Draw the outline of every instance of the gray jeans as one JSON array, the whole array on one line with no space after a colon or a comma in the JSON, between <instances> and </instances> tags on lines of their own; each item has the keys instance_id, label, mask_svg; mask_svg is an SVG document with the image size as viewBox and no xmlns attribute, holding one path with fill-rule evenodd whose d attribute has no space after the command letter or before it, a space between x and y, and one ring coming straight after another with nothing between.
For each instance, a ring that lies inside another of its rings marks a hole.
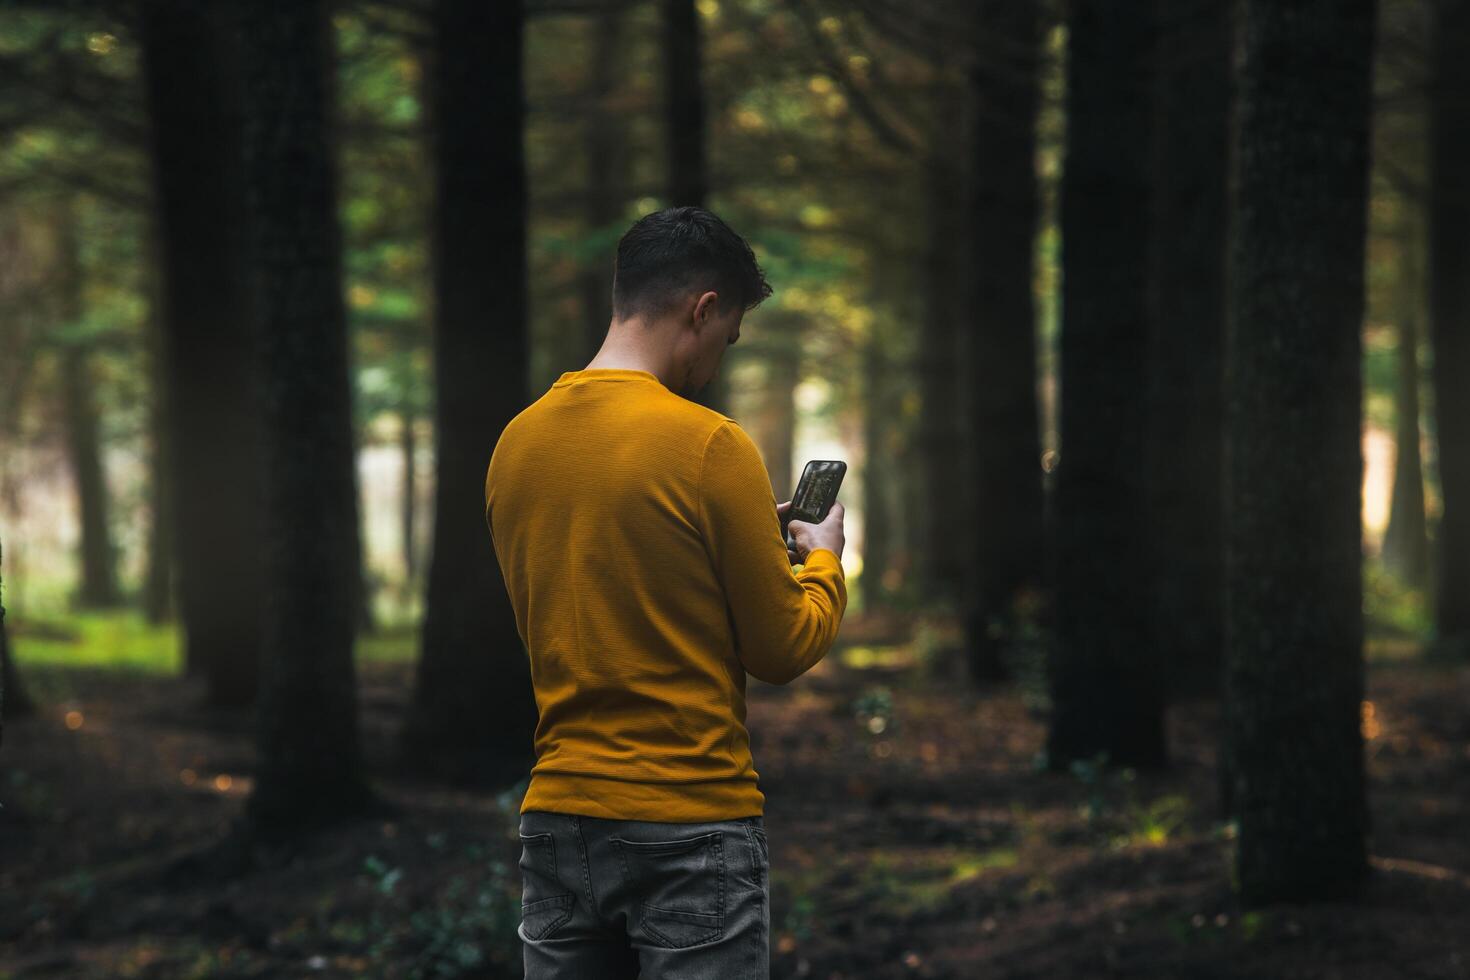
<instances>
[{"instance_id":1,"label":"gray jeans","mask_svg":"<svg viewBox=\"0 0 1470 980\"><path fill-rule=\"evenodd\" d=\"M609 819L545 811L526 811L520 815L520 869L523 885L522 920L518 932L522 942L526 980L766 980L770 971L769 927L769 855L762 816L699 823L674 823Z\"/></svg>"}]
</instances>

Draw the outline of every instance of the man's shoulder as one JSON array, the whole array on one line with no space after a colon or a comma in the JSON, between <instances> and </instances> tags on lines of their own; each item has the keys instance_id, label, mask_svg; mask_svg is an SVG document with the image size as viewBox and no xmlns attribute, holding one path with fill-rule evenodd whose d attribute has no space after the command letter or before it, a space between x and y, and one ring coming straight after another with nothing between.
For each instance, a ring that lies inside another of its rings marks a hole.
<instances>
[{"instance_id":1,"label":"man's shoulder","mask_svg":"<svg viewBox=\"0 0 1470 980\"><path fill-rule=\"evenodd\" d=\"M692 446L696 451L706 446L712 436L724 426L738 439L749 437L733 417L672 392L664 392L662 396L640 402L636 410L638 417L621 419L619 427L619 435L656 443ZM528 438L534 441L536 433L546 426L550 428L565 428L557 418L556 405L548 392L525 407L508 421L497 440L497 449L501 443L516 443ZM564 431L557 438L564 439L568 436Z\"/></svg>"}]
</instances>

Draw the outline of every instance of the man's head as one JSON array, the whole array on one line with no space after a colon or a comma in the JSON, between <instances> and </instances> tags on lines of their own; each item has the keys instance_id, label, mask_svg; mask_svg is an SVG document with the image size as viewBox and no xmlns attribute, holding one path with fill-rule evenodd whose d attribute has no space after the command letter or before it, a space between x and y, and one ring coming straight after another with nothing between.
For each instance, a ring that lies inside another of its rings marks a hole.
<instances>
[{"instance_id":1,"label":"man's head","mask_svg":"<svg viewBox=\"0 0 1470 980\"><path fill-rule=\"evenodd\" d=\"M636 322L641 330L660 334L670 346L682 395L694 395L716 376L724 351L738 339L742 315L772 293L749 244L711 212L695 207L674 207L644 215L622 236L617 249L613 289L613 329L624 329Z\"/></svg>"}]
</instances>

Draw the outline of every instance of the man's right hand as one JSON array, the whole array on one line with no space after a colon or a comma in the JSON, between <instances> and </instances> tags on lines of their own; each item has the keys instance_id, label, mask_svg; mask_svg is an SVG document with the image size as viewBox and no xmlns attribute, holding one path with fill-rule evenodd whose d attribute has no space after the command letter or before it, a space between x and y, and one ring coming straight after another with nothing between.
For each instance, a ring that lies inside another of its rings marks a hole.
<instances>
[{"instance_id":1,"label":"man's right hand","mask_svg":"<svg viewBox=\"0 0 1470 980\"><path fill-rule=\"evenodd\" d=\"M845 544L845 537L843 525L844 505L839 501L833 503L826 519L820 525L793 519L787 525L791 538L797 543L794 550L788 548L788 557L793 565L803 564L811 551L820 548L831 550L840 558ZM777 505L778 516L784 517L793 502L789 500Z\"/></svg>"}]
</instances>

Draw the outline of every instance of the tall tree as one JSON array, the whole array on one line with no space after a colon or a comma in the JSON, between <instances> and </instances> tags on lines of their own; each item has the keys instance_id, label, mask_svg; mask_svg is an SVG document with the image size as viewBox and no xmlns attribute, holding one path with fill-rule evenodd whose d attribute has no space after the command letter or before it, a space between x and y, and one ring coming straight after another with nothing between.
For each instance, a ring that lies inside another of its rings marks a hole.
<instances>
[{"instance_id":1,"label":"tall tree","mask_svg":"<svg viewBox=\"0 0 1470 980\"><path fill-rule=\"evenodd\" d=\"M431 90L434 113L436 197L432 244L434 254L437 494L425 622L414 703L404 745L415 767L461 782L505 786L523 778L534 760L535 704L527 658L496 561L485 518L483 487L489 461L503 427L527 405L526 188L523 155L522 12L518 4L488 4L475 0L437 0Z\"/></svg>"},{"instance_id":2,"label":"tall tree","mask_svg":"<svg viewBox=\"0 0 1470 980\"><path fill-rule=\"evenodd\" d=\"M1049 762L1056 768L1104 754L1117 765L1158 766L1166 762L1161 681L1150 625L1147 402L1150 325L1148 294L1153 126L1150 101L1156 43L1151 5L1122 0L1080 0L1071 5L1068 29L1067 146L1061 195L1063 306L1060 345L1060 458L1055 471L1054 564L1056 632L1050 676L1053 711L1048 741Z\"/></svg>"},{"instance_id":3,"label":"tall tree","mask_svg":"<svg viewBox=\"0 0 1470 980\"><path fill-rule=\"evenodd\" d=\"M1429 291L1434 353L1434 379L1439 470L1443 508L1436 537L1439 556L1436 611L1437 631L1442 642L1459 644L1470 652L1470 114L1466 108L1470 95L1470 0L1435 0L1431 47L1429 250Z\"/></svg>"},{"instance_id":4,"label":"tall tree","mask_svg":"<svg viewBox=\"0 0 1470 980\"><path fill-rule=\"evenodd\" d=\"M1232 216L1230 306L1227 343L1226 598L1228 752L1232 766L1231 800L1240 828L1236 865L1242 898L1248 905L1338 897L1351 893L1365 875L1367 814L1360 724L1363 689L1361 573L1361 346L1374 0L1246 0L1242 8L1235 207Z\"/></svg>"},{"instance_id":5,"label":"tall tree","mask_svg":"<svg viewBox=\"0 0 1470 980\"><path fill-rule=\"evenodd\" d=\"M961 322L964 312L964 270L968 253L964 239L966 216L963 205L969 190L964 168L964 126L953 125L966 103L958 86L947 79L935 80L934 123L923 151L924 215L924 246L920 256L923 299L917 383L921 392L918 440L923 505L918 513L925 559L921 566L925 593L950 600L960 599L967 564L966 533L969 510L954 506L954 478L965 448L965 422L960 388Z\"/></svg>"},{"instance_id":6,"label":"tall tree","mask_svg":"<svg viewBox=\"0 0 1470 980\"><path fill-rule=\"evenodd\" d=\"M92 342L83 324L83 280L77 210L73 201L64 202L57 210L59 303L58 312L69 335L61 347L61 371L68 459L76 493L80 527L79 546L81 577L76 599L81 608L108 608L122 604L116 577L116 556L109 525L109 493L105 477L99 417L92 366Z\"/></svg>"},{"instance_id":7,"label":"tall tree","mask_svg":"<svg viewBox=\"0 0 1470 980\"><path fill-rule=\"evenodd\" d=\"M361 811L373 798L364 776L358 729L353 643L358 614L361 566L349 362L333 153L330 22L324 0L272 0L240 5L237 11L243 70L244 174L250 215L248 224L265 452L264 639L258 718L258 770L246 811L251 829L262 836L283 835Z\"/></svg>"},{"instance_id":8,"label":"tall tree","mask_svg":"<svg viewBox=\"0 0 1470 980\"><path fill-rule=\"evenodd\" d=\"M667 119L667 148L669 197L674 206L706 206L708 179L706 147L705 101L702 84L702 42L696 0L662 0L664 68L664 79Z\"/></svg>"},{"instance_id":9,"label":"tall tree","mask_svg":"<svg viewBox=\"0 0 1470 980\"><path fill-rule=\"evenodd\" d=\"M403 458L403 473L401 487L400 523L405 586L412 593L418 577L417 542L417 437L415 429L417 418L417 408L411 402L403 404L399 411L400 426L399 431L400 450Z\"/></svg>"},{"instance_id":10,"label":"tall tree","mask_svg":"<svg viewBox=\"0 0 1470 980\"><path fill-rule=\"evenodd\" d=\"M15 667L6 627L3 588L3 548L0 548L0 739L3 739L3 726L5 717L16 718L34 713L34 706L21 685L18 673Z\"/></svg>"},{"instance_id":11,"label":"tall tree","mask_svg":"<svg viewBox=\"0 0 1470 980\"><path fill-rule=\"evenodd\" d=\"M1398 334L1394 407L1395 421L1395 458L1389 518L1382 549L1384 563L1407 584L1422 590L1430 585L1430 558L1421 448L1419 342L1423 304L1420 222L1412 219L1403 228L1396 279ZM1407 202L1405 206L1416 212L1418 206Z\"/></svg>"},{"instance_id":12,"label":"tall tree","mask_svg":"<svg viewBox=\"0 0 1470 980\"><path fill-rule=\"evenodd\" d=\"M151 384L148 405L149 458L150 478L148 490L150 516L147 551L148 559L141 606L150 623L161 624L171 616L173 595L174 543L173 533L175 520L171 479L173 474L168 400L170 387L165 356L166 332L162 311L162 283L160 246L156 232L147 235L148 265L146 276L149 314L146 325L147 354Z\"/></svg>"},{"instance_id":13,"label":"tall tree","mask_svg":"<svg viewBox=\"0 0 1470 980\"><path fill-rule=\"evenodd\" d=\"M762 335L760 341L753 341L749 353L755 354L762 370L753 409L745 424L759 447L777 500L782 501L790 499L799 476L793 469L797 415L795 393L801 378L803 359L802 338L810 321L802 314L776 306L761 316Z\"/></svg>"},{"instance_id":14,"label":"tall tree","mask_svg":"<svg viewBox=\"0 0 1470 980\"><path fill-rule=\"evenodd\" d=\"M705 98L702 77L702 40L696 0L661 0L664 64L668 195L672 205L708 207L709 180L706 146ZM696 398L699 403L724 414L731 412L728 372L731 366L728 356L717 375Z\"/></svg>"},{"instance_id":15,"label":"tall tree","mask_svg":"<svg viewBox=\"0 0 1470 980\"><path fill-rule=\"evenodd\" d=\"M1040 586L1043 569L1043 499L1037 387L1037 359L1033 277L1038 195L1035 155L1042 34L1039 6L1034 0L988 0L977 5L977 49L971 77L975 124L970 153L974 178L973 210L967 222L972 242L969 361L963 367L971 400L971 443L975 448L976 526L967 565L973 576L966 590L966 651L970 677L977 682L998 680L1008 674L1001 651L1013 628L1013 606L1022 592Z\"/></svg>"},{"instance_id":16,"label":"tall tree","mask_svg":"<svg viewBox=\"0 0 1470 980\"><path fill-rule=\"evenodd\" d=\"M205 676L208 703L219 706L252 704L258 690L262 635L261 597L265 588L260 550L262 453L258 425L242 232L244 218L237 63L221 8L201 0L150 0L142 9L141 31L144 84L149 109L156 218L156 254L161 265L156 385L166 418L158 439L157 479L166 483L172 521L160 511L154 522L171 523L188 671Z\"/></svg>"},{"instance_id":17,"label":"tall tree","mask_svg":"<svg viewBox=\"0 0 1470 980\"><path fill-rule=\"evenodd\" d=\"M1223 357L1225 304L1227 168L1231 97L1231 37L1229 0L1187 0L1162 6L1155 110L1159 134L1155 141L1154 308L1150 381L1152 544L1155 639L1172 693L1194 696L1219 694L1223 669L1223 515L1221 493L1223 458Z\"/></svg>"},{"instance_id":18,"label":"tall tree","mask_svg":"<svg viewBox=\"0 0 1470 980\"><path fill-rule=\"evenodd\" d=\"M891 591L889 575L897 546L894 513L902 487L894 465L903 450L898 440L899 390L902 384L896 383L891 318L876 316L864 341L861 355L863 432L863 459L861 477L861 499L863 503L862 571L859 579L863 609L868 612L883 604Z\"/></svg>"},{"instance_id":19,"label":"tall tree","mask_svg":"<svg viewBox=\"0 0 1470 980\"><path fill-rule=\"evenodd\" d=\"M623 0L612 0L592 17L595 39L585 87L584 102L587 113L584 130L587 177L585 208L586 236L580 281L585 320L585 335L582 364L592 359L605 340L611 317L611 292L613 259L622 211L622 196L626 173L627 152L621 118L612 110L621 76L618 56L623 47L622 30L624 19Z\"/></svg>"}]
</instances>

